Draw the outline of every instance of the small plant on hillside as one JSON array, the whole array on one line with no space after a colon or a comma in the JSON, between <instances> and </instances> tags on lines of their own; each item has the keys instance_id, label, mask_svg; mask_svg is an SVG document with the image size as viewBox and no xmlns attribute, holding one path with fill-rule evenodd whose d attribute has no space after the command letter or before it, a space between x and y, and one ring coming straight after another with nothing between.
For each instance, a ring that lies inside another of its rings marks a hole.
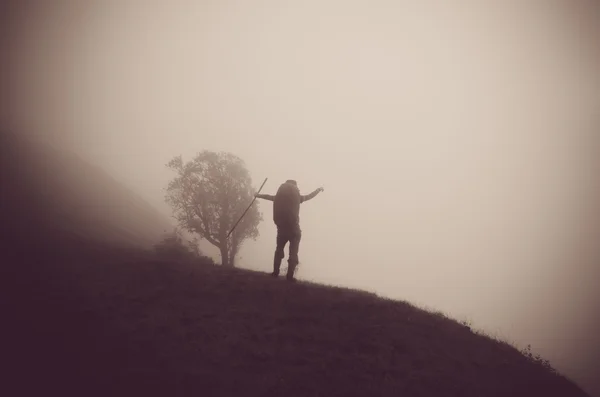
<instances>
[{"instance_id":1,"label":"small plant on hillside","mask_svg":"<svg viewBox=\"0 0 600 397\"><path fill-rule=\"evenodd\" d=\"M196 257L199 257L203 256L202 252L201 252L199 244L199 240L197 238L193 238L192 240L187 241L187 247L192 254Z\"/></svg>"},{"instance_id":2,"label":"small plant on hillside","mask_svg":"<svg viewBox=\"0 0 600 397\"><path fill-rule=\"evenodd\" d=\"M521 353L530 361L540 365L546 369L547 370L553 373L557 373L558 371L551 365L550 361L541 357L540 354L534 354L531 350L531 346L529 343L526 348L521 350Z\"/></svg>"},{"instance_id":3,"label":"small plant on hillside","mask_svg":"<svg viewBox=\"0 0 600 397\"><path fill-rule=\"evenodd\" d=\"M460 323L462 325L470 330L472 330L472 322L470 320L466 319L467 320L461 320Z\"/></svg>"},{"instance_id":4,"label":"small plant on hillside","mask_svg":"<svg viewBox=\"0 0 600 397\"><path fill-rule=\"evenodd\" d=\"M178 229L176 229L171 233L167 234L162 241L154 245L155 252L161 259L176 260L189 260L200 261L206 264L214 264L212 259L203 255L199 248L197 239L185 242Z\"/></svg>"}]
</instances>

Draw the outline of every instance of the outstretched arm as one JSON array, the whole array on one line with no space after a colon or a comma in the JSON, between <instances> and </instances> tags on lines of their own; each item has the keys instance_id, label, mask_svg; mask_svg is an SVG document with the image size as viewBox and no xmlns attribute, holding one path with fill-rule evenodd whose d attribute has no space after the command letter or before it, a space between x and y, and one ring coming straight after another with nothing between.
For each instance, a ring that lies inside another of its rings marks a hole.
<instances>
[{"instance_id":1,"label":"outstretched arm","mask_svg":"<svg viewBox=\"0 0 600 397\"><path fill-rule=\"evenodd\" d=\"M257 198L266 199L264 200L274 201L275 196L266 194L256 194L255 197Z\"/></svg>"},{"instance_id":2,"label":"outstretched arm","mask_svg":"<svg viewBox=\"0 0 600 397\"><path fill-rule=\"evenodd\" d=\"M315 197L316 195L324 190L322 187L320 187L311 193L307 195L302 195L301 198L301 203L302 203L311 199Z\"/></svg>"}]
</instances>

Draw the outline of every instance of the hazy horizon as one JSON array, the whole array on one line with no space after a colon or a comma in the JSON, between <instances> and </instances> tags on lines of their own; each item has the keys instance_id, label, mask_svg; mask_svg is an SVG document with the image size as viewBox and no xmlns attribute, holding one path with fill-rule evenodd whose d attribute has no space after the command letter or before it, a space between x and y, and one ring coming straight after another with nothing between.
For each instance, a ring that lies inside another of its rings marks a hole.
<instances>
[{"instance_id":1,"label":"hazy horizon","mask_svg":"<svg viewBox=\"0 0 600 397\"><path fill-rule=\"evenodd\" d=\"M38 6L5 6L5 61L2 125L73 150L133 190L168 217L163 190L173 174L164 166L173 157L181 154L186 161L202 149L232 152L244 160L257 188L268 177L264 192L272 194L285 179L296 179L303 194L324 185L325 192L301 207L300 279L360 288L443 312L523 347L528 344L586 389L600 395L600 385L593 382L600 360L599 238L600 180L597 176L600 135L600 8L590 1L456 2L452 5L426 2L242 2L93 2L73 6L64 1L28 3ZM237 266L270 272L275 238L270 202L259 202L264 219L259 240L245 243Z\"/></svg>"}]
</instances>

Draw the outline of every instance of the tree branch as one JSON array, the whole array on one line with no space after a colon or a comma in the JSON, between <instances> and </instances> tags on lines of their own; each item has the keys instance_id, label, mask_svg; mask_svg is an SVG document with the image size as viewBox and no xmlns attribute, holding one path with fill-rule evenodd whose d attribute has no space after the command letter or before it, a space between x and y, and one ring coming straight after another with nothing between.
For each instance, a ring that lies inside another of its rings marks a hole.
<instances>
[{"instance_id":1,"label":"tree branch","mask_svg":"<svg viewBox=\"0 0 600 397\"><path fill-rule=\"evenodd\" d=\"M197 205L193 207L194 211L203 225L204 226L204 230L203 231L207 240L208 241L212 244L218 247L221 245L218 241L212 234L210 230L209 222L207 220L204 216L203 217L201 209L200 211Z\"/></svg>"},{"instance_id":2,"label":"tree branch","mask_svg":"<svg viewBox=\"0 0 600 397\"><path fill-rule=\"evenodd\" d=\"M191 217L188 217L188 224L190 224L200 236L208 241L208 242L217 247L220 248L221 244L216 240L204 229L203 228L199 219L195 219Z\"/></svg>"}]
</instances>

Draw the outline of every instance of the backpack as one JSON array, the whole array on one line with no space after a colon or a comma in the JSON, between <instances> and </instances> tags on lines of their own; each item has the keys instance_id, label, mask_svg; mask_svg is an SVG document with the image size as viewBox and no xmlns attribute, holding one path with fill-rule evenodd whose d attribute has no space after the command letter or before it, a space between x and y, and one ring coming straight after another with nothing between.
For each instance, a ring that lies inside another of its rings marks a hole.
<instances>
[{"instance_id":1,"label":"backpack","mask_svg":"<svg viewBox=\"0 0 600 397\"><path fill-rule=\"evenodd\" d=\"M273 217L274 223L278 226L293 226L299 224L299 209L301 201L301 195L296 185L288 182L286 182L280 186L274 198L273 211Z\"/></svg>"}]
</instances>

